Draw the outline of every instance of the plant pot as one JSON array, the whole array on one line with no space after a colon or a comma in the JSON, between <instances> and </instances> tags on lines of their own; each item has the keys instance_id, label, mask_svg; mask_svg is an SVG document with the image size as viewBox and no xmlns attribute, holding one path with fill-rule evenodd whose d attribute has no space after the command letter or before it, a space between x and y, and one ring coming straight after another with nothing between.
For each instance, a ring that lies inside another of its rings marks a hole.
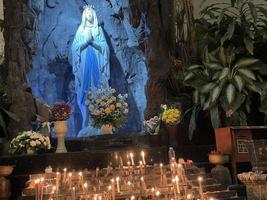
<instances>
[{"instance_id":1,"label":"plant pot","mask_svg":"<svg viewBox=\"0 0 267 200\"><path fill-rule=\"evenodd\" d=\"M55 121L54 124L54 129L57 136L57 146L56 153L63 153L67 152L67 150L65 144L65 135L68 130L67 121Z\"/></svg>"},{"instance_id":2,"label":"plant pot","mask_svg":"<svg viewBox=\"0 0 267 200\"><path fill-rule=\"evenodd\" d=\"M104 124L101 126L101 130L103 134L112 134L112 132L113 126L109 124Z\"/></svg>"},{"instance_id":3,"label":"plant pot","mask_svg":"<svg viewBox=\"0 0 267 200\"><path fill-rule=\"evenodd\" d=\"M221 154L209 154L209 161L211 164L218 165L222 165L229 162L230 158L229 159L229 155Z\"/></svg>"},{"instance_id":4,"label":"plant pot","mask_svg":"<svg viewBox=\"0 0 267 200\"><path fill-rule=\"evenodd\" d=\"M11 194L10 185L10 181L4 177L11 175L10 174L12 173L13 169L13 167L11 166L0 166L0 199L3 200L8 200L10 198Z\"/></svg>"}]
</instances>

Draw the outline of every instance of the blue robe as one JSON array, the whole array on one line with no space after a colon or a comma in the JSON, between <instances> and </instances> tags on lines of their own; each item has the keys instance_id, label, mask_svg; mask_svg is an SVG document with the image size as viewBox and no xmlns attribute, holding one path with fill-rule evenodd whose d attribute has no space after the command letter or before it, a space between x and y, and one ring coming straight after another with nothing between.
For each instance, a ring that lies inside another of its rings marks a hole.
<instances>
[{"instance_id":1,"label":"blue robe","mask_svg":"<svg viewBox=\"0 0 267 200\"><path fill-rule=\"evenodd\" d=\"M108 86L108 81L110 77L109 60L109 50L101 27L98 26L97 35L93 35L93 44L88 44L88 35L84 34L82 30L82 26L80 26L77 31L72 45L72 53L73 73L75 76L75 88L77 99L77 103L80 109L82 117L82 129L85 129L88 125L88 121L91 125L88 114L88 109L86 104L87 94L89 90L95 93L97 89L101 86ZM92 135L95 133L86 133L87 135L82 134L85 136Z\"/></svg>"}]
</instances>

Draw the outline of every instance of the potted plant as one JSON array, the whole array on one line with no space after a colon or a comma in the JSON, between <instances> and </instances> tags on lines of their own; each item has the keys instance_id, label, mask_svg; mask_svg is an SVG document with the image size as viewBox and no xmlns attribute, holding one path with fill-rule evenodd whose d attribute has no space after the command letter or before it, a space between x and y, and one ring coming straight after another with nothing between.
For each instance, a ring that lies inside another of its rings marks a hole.
<instances>
[{"instance_id":1,"label":"potted plant","mask_svg":"<svg viewBox=\"0 0 267 200\"><path fill-rule=\"evenodd\" d=\"M9 150L11 154L32 154L37 153L51 149L51 146L49 137L45 136L44 136L38 132L30 131L26 131L19 133L17 137L13 138L10 144Z\"/></svg>"},{"instance_id":2,"label":"potted plant","mask_svg":"<svg viewBox=\"0 0 267 200\"><path fill-rule=\"evenodd\" d=\"M67 120L70 116L71 111L71 107L69 104L65 103L57 103L53 105L52 106L51 111L52 115L52 119L54 122L54 128L57 135L58 140L57 141L57 146L56 153L62 153L67 152L67 150L65 144L65 135L68 129L67 122Z\"/></svg>"},{"instance_id":3,"label":"potted plant","mask_svg":"<svg viewBox=\"0 0 267 200\"><path fill-rule=\"evenodd\" d=\"M257 93L261 100L260 111L266 113L267 107L265 102L267 97L266 93L267 85L265 79L267 72L267 66L258 51L261 48L258 43L266 43L267 33L266 28L261 24L265 24L267 19L267 10L260 4L255 4L251 1L236 0L238 1L231 1L219 4L213 4L208 6L202 10L200 19L195 20L196 43L200 53L199 59L195 64L190 66L185 70L184 77L184 81L185 85L193 89L193 107L185 113L191 112L191 116L189 124L189 138L192 139L193 132L196 128L196 120L200 111L205 111L209 113L211 122L214 128L225 126L242 125L247 125L247 116L250 112L251 108L251 97Z\"/></svg>"},{"instance_id":4,"label":"potted plant","mask_svg":"<svg viewBox=\"0 0 267 200\"><path fill-rule=\"evenodd\" d=\"M117 127L121 126L125 117L127 116L128 112L128 104L126 101L127 97L128 98L127 94L124 95L120 94L116 95L116 90L113 88L101 88L97 90L96 94L94 94L90 91L89 90L88 97L86 103L87 103L90 117L92 118L94 127L99 128L101 128L102 133L105 134L111 134L112 132L113 127L117 128Z\"/></svg>"}]
</instances>

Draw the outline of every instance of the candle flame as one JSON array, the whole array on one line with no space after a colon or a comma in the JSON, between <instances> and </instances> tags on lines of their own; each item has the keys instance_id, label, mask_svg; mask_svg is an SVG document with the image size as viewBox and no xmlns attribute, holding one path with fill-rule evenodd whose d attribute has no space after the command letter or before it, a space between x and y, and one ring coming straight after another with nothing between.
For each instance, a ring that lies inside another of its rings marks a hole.
<instances>
[{"instance_id":1,"label":"candle flame","mask_svg":"<svg viewBox=\"0 0 267 200\"><path fill-rule=\"evenodd\" d=\"M82 172L79 172L79 176L82 176Z\"/></svg>"},{"instance_id":2,"label":"candle flame","mask_svg":"<svg viewBox=\"0 0 267 200\"><path fill-rule=\"evenodd\" d=\"M156 193L156 196L160 196L160 192L158 190Z\"/></svg>"},{"instance_id":3,"label":"candle flame","mask_svg":"<svg viewBox=\"0 0 267 200\"><path fill-rule=\"evenodd\" d=\"M116 178L117 183L120 179L120 177L116 177Z\"/></svg>"},{"instance_id":4,"label":"candle flame","mask_svg":"<svg viewBox=\"0 0 267 200\"><path fill-rule=\"evenodd\" d=\"M134 200L135 198L135 196L131 196L131 200Z\"/></svg>"},{"instance_id":5,"label":"candle flame","mask_svg":"<svg viewBox=\"0 0 267 200\"><path fill-rule=\"evenodd\" d=\"M63 171L66 172L67 170L67 168L64 168Z\"/></svg>"},{"instance_id":6,"label":"candle flame","mask_svg":"<svg viewBox=\"0 0 267 200\"><path fill-rule=\"evenodd\" d=\"M188 194L187 197L187 199L191 199L192 195L190 194Z\"/></svg>"},{"instance_id":7,"label":"candle flame","mask_svg":"<svg viewBox=\"0 0 267 200\"><path fill-rule=\"evenodd\" d=\"M198 177L198 181L200 182L204 180L203 179L202 177Z\"/></svg>"},{"instance_id":8,"label":"candle flame","mask_svg":"<svg viewBox=\"0 0 267 200\"><path fill-rule=\"evenodd\" d=\"M145 152L143 151L141 151L141 155L144 157L145 156Z\"/></svg>"}]
</instances>

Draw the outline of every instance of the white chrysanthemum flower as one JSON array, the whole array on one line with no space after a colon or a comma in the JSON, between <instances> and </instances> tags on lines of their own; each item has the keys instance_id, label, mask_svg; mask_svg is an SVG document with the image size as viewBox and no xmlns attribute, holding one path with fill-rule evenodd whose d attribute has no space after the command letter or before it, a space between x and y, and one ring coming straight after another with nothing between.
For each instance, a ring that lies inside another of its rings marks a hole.
<instances>
[{"instance_id":1,"label":"white chrysanthemum flower","mask_svg":"<svg viewBox=\"0 0 267 200\"><path fill-rule=\"evenodd\" d=\"M34 141L31 141L30 144L30 146L34 147L38 144Z\"/></svg>"}]
</instances>

